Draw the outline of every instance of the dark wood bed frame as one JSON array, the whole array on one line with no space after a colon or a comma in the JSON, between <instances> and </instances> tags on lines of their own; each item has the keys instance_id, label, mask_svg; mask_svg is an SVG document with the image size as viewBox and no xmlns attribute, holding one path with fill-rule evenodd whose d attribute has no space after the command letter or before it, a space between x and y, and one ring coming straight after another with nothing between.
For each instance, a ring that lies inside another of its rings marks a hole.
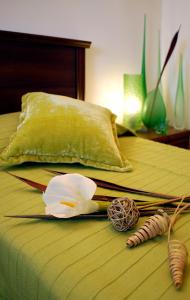
<instances>
[{"instance_id":1,"label":"dark wood bed frame","mask_svg":"<svg viewBox=\"0 0 190 300\"><path fill-rule=\"evenodd\" d=\"M68 96L79 99L84 100L85 88L85 48L89 48L92 42L86 41L46 36L31 34L6 31L0 30L0 114L11 112L20 111L21 109L21 96L27 92L36 91L40 91Z\"/></svg>"}]
</instances>

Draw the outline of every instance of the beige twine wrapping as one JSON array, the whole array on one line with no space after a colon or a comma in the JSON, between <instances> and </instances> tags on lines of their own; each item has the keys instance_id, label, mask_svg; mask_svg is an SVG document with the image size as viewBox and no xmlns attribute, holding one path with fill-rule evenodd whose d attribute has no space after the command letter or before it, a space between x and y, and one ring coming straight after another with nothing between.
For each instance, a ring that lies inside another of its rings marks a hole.
<instances>
[{"instance_id":1,"label":"beige twine wrapping","mask_svg":"<svg viewBox=\"0 0 190 300\"><path fill-rule=\"evenodd\" d=\"M127 246L130 247L136 246L144 242L157 236L163 235L168 229L169 228L170 220L169 215L168 217L167 213L162 210L159 210L158 213L160 214L155 214L155 215L148 218L144 224L144 225L139 228L127 241Z\"/></svg>"},{"instance_id":2,"label":"beige twine wrapping","mask_svg":"<svg viewBox=\"0 0 190 300\"><path fill-rule=\"evenodd\" d=\"M173 227L176 222L178 215L184 210L190 206L190 204L188 203L182 207L180 208L181 205L185 197L186 196L183 196L174 213L172 217L171 216L171 220L168 232L168 250L169 268L172 279L175 286L178 289L182 286L184 274L184 271L187 260L188 253L185 244L179 240L175 239L171 239L171 231Z\"/></svg>"},{"instance_id":3,"label":"beige twine wrapping","mask_svg":"<svg viewBox=\"0 0 190 300\"><path fill-rule=\"evenodd\" d=\"M117 231L126 231L131 228L135 226L137 224L140 214L138 209L133 200L126 197L122 197L113 200L111 205L107 208L108 217Z\"/></svg>"},{"instance_id":4,"label":"beige twine wrapping","mask_svg":"<svg viewBox=\"0 0 190 300\"><path fill-rule=\"evenodd\" d=\"M185 266L187 259L187 250L185 246L181 241L177 240L170 240L168 243L168 247L169 263L169 267L172 279L174 284L177 289L181 287L183 282L183 274Z\"/></svg>"}]
</instances>

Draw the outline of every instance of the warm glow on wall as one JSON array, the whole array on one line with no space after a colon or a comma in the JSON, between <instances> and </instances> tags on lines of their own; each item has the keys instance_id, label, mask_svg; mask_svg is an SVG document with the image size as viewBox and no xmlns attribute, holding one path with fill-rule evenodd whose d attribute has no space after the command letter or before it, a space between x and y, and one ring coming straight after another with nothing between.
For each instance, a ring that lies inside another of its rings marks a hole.
<instances>
[{"instance_id":1,"label":"warm glow on wall","mask_svg":"<svg viewBox=\"0 0 190 300\"><path fill-rule=\"evenodd\" d=\"M124 110L127 114L131 115L131 116L136 114L140 112L141 112L142 108L142 104L140 100L137 96L133 95L128 95L127 98L128 98L126 102L125 100L124 106Z\"/></svg>"},{"instance_id":2,"label":"warm glow on wall","mask_svg":"<svg viewBox=\"0 0 190 300\"><path fill-rule=\"evenodd\" d=\"M143 106L145 95L144 89L143 86L143 79L141 74L124 74L124 100L123 125L133 130L137 130L141 128L142 126L142 121L141 114Z\"/></svg>"},{"instance_id":3,"label":"warm glow on wall","mask_svg":"<svg viewBox=\"0 0 190 300\"><path fill-rule=\"evenodd\" d=\"M101 97L102 100L101 101L100 105L106 107L112 111L117 117L116 121L119 123L122 123L123 117L123 94L120 88L116 86L112 85L109 89L105 89L103 90L103 94Z\"/></svg>"}]
</instances>

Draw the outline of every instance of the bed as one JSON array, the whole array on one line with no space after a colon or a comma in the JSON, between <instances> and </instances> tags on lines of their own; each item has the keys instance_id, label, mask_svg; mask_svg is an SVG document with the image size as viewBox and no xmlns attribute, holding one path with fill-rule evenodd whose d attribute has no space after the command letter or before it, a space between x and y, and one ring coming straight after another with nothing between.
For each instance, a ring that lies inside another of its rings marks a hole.
<instances>
[{"instance_id":1,"label":"bed","mask_svg":"<svg viewBox=\"0 0 190 300\"><path fill-rule=\"evenodd\" d=\"M108 218L88 218L61 220L26 219L4 217L8 215L44 214L44 204L42 200L42 193L12 175L19 176L46 185L54 175L46 169L69 173L76 173L86 176L100 179L132 188L178 196L188 195L190 191L189 185L190 179L190 156L187 150L142 139L135 136L120 136L119 141L121 152L125 153L133 168L130 172L120 172L102 169L78 163L54 163L30 162L7 167L1 167L0 174L0 201L1 205L0 216L0 299L7 300L64 300L86 300L95 299L100 300L143 299L188 299L190 294L190 277L189 264L185 270L184 282L181 290L176 290L172 282L168 268L167 235L155 238L131 249L126 247L126 241L135 229L124 232L115 231ZM17 129L21 107L21 97L24 93L39 91L54 94L64 95L78 99L85 100L85 51L90 51L90 42L4 31L0 31L0 133L0 147L1 151L8 145L10 137ZM189 232L190 216L187 212L181 216L175 226L175 237L183 241L189 251L190 249L190 236ZM127 196L131 198L149 201L156 201L155 197L116 191L98 187L95 194L116 197ZM140 217L138 225L144 222L145 217Z\"/></svg>"}]
</instances>

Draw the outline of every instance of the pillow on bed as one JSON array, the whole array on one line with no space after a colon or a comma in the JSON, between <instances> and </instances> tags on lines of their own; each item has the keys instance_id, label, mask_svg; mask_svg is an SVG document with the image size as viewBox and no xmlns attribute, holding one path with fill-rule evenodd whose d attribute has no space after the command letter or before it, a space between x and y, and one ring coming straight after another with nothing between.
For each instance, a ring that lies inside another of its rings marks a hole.
<instances>
[{"instance_id":1,"label":"pillow on bed","mask_svg":"<svg viewBox=\"0 0 190 300\"><path fill-rule=\"evenodd\" d=\"M126 171L131 170L131 165L123 156L120 151L116 132L115 117L109 110L100 106L88 103L68 97L38 92L25 94L22 98L22 110L16 133L12 136L9 144L3 151L0 156L0 165L12 165L30 161L35 162L66 163L73 163L77 162L87 166L95 167L108 170L119 171Z\"/></svg>"},{"instance_id":2,"label":"pillow on bed","mask_svg":"<svg viewBox=\"0 0 190 300\"><path fill-rule=\"evenodd\" d=\"M136 136L136 135L135 131L132 130L120 124L116 123L117 136Z\"/></svg>"}]
</instances>

